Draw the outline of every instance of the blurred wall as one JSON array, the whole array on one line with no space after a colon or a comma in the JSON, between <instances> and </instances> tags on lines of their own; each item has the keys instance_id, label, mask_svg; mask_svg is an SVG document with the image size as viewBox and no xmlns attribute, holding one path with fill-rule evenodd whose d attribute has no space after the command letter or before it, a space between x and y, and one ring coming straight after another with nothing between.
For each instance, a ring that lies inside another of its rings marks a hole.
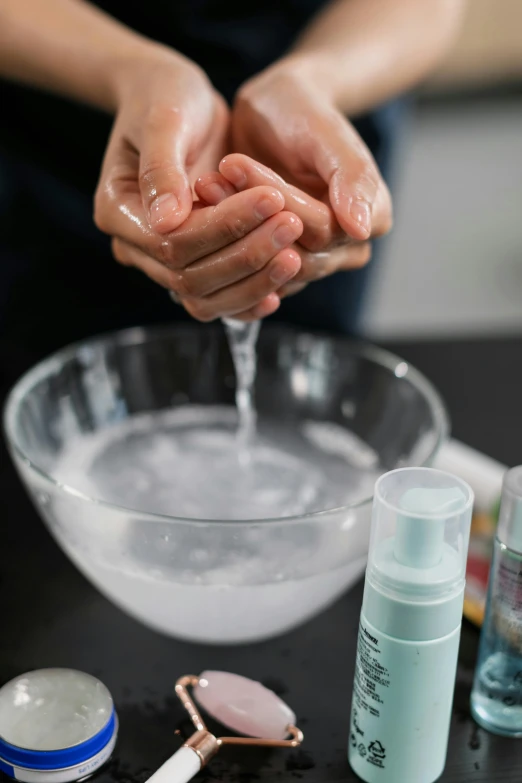
<instances>
[{"instance_id":1,"label":"blurred wall","mask_svg":"<svg viewBox=\"0 0 522 783\"><path fill-rule=\"evenodd\" d=\"M458 40L439 70L429 82L427 88L434 91L438 91L459 88L466 86L483 86L522 80L522 0L468 0L467 14Z\"/></svg>"},{"instance_id":2,"label":"blurred wall","mask_svg":"<svg viewBox=\"0 0 522 783\"><path fill-rule=\"evenodd\" d=\"M395 227L373 279L364 312L363 328L367 336L377 339L506 334L522 334L522 88L522 0L471 0L461 36L441 69L425 87L406 137L402 139L395 194Z\"/></svg>"}]
</instances>

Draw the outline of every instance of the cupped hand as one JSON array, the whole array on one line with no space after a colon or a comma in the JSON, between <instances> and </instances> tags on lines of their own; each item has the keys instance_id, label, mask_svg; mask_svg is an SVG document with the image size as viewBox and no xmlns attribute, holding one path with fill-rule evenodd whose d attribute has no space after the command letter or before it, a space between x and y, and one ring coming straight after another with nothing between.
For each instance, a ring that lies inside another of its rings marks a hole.
<instances>
[{"instance_id":1,"label":"cupped hand","mask_svg":"<svg viewBox=\"0 0 522 783\"><path fill-rule=\"evenodd\" d=\"M248 82L240 89L232 112L231 125L232 149L268 166L286 181L331 207L337 222L346 236L353 240L363 241L382 235L390 229L392 221L391 199L388 189L370 152L353 126L324 93L314 86L312 78L297 61L288 60L277 64ZM314 232L308 232L306 222L302 243L311 250L322 249L321 241L313 241Z\"/></svg>"},{"instance_id":2,"label":"cupped hand","mask_svg":"<svg viewBox=\"0 0 522 783\"><path fill-rule=\"evenodd\" d=\"M119 78L118 111L106 154L95 199L95 220L98 227L112 237L113 254L122 264L136 266L154 280L175 293L190 314L203 322L227 315L247 320L262 317L276 310L280 300L274 292L299 272L301 258L290 248L300 235L303 227L299 218L284 209L284 198L274 187L261 186L242 191L218 206L194 202L193 185L199 174L216 168L224 150L229 118L226 105L197 66L172 52L155 47L123 68Z\"/></svg>"},{"instance_id":3,"label":"cupped hand","mask_svg":"<svg viewBox=\"0 0 522 783\"><path fill-rule=\"evenodd\" d=\"M307 284L339 271L353 270L365 265L371 257L371 244L369 240L357 240L345 234L328 203L320 201L284 181L281 177L266 166L242 154L234 153L221 160L218 173L211 173L200 178L196 184L196 193L208 203L219 204L237 192L260 186L274 187L283 197L286 209L299 217L303 224L303 233L294 247L301 257L301 268L291 282L277 292L280 297L299 292ZM386 217L378 204L371 237L377 235Z\"/></svg>"}]
</instances>

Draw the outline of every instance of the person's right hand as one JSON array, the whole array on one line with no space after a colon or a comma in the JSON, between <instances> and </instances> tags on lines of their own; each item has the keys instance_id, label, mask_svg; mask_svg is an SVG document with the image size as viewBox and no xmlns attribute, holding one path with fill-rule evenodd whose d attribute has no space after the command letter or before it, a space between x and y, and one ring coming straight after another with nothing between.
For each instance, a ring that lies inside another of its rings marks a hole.
<instances>
[{"instance_id":1,"label":"person's right hand","mask_svg":"<svg viewBox=\"0 0 522 783\"><path fill-rule=\"evenodd\" d=\"M289 248L302 234L302 223L294 214L284 211L283 196L273 187L255 187L236 194L219 205L207 205L193 201L193 186L199 175L216 169L224 151L229 119L226 104L197 66L173 52L158 46L152 46L121 68L117 78L118 111L106 154L95 199L95 221L99 229L112 236L113 254L120 263L137 267L154 280L174 293L190 314L202 322L228 316L250 320L266 316L278 308L280 298L274 293L299 272L301 262L298 254Z\"/></svg>"}]
</instances>

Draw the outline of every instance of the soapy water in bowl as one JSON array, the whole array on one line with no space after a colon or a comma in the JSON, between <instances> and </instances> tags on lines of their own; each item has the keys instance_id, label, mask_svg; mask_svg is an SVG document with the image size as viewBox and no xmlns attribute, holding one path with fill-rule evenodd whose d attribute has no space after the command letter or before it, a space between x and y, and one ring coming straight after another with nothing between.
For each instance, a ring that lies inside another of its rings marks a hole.
<instances>
[{"instance_id":1,"label":"soapy water in bowl","mask_svg":"<svg viewBox=\"0 0 522 783\"><path fill-rule=\"evenodd\" d=\"M248 460L242 459L237 446L237 416L231 407L186 405L177 409L136 415L111 428L73 440L62 454L54 472L60 482L91 497L132 510L196 520L251 520L295 516L337 507L370 497L376 473L372 450L364 448L350 433L331 423L306 420L297 426L285 425L278 420L260 419L254 438L248 444Z\"/></svg>"},{"instance_id":2,"label":"soapy water in bowl","mask_svg":"<svg viewBox=\"0 0 522 783\"><path fill-rule=\"evenodd\" d=\"M286 424L279 419L257 418L253 396L256 368L256 340L260 325L229 321L225 323L236 372L236 407L185 405L172 409L132 415L121 423L97 432L76 437L61 454L54 472L59 481L94 498L133 510L195 520L249 520L295 516L357 502L371 496L378 465L378 457L374 450L344 427L328 422L307 420Z\"/></svg>"},{"instance_id":3,"label":"soapy water in bowl","mask_svg":"<svg viewBox=\"0 0 522 783\"><path fill-rule=\"evenodd\" d=\"M263 416L257 422L251 390L255 376L256 325L243 329L230 323L227 328L237 375L237 407L184 405L173 409L137 414L107 429L75 438L60 455L54 473L59 482L98 500L128 509L117 526L104 506L80 512L75 536L59 508L55 512L66 539L69 554L100 588L126 609L159 630L202 641L245 641L266 636L290 626L324 602L327 595L337 595L356 574L338 536L316 525L307 530L255 527L235 537L210 524L196 534L193 528L164 523L165 533L153 532L149 521L139 519L139 512L196 520L258 520L296 516L355 503L370 497L380 471L377 453L350 431L334 423L308 420L290 424ZM353 540L355 557L364 555L364 543Z\"/></svg>"}]
</instances>

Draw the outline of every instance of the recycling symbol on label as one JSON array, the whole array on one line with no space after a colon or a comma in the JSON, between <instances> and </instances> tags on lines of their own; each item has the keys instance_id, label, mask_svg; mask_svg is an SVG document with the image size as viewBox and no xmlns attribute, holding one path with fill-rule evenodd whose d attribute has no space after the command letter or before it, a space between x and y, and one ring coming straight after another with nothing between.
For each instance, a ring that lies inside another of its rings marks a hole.
<instances>
[{"instance_id":1,"label":"recycling symbol on label","mask_svg":"<svg viewBox=\"0 0 522 783\"><path fill-rule=\"evenodd\" d=\"M384 759L386 755L385 750L380 741L374 741L369 744L368 749L370 754L375 757L379 759Z\"/></svg>"}]
</instances>

